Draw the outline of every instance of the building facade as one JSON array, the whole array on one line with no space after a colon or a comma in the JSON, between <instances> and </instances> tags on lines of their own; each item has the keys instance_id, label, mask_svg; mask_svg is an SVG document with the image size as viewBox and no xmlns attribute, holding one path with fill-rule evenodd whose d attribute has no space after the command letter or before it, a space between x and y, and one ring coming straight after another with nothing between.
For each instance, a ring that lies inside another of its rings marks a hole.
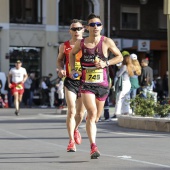
<instances>
[{"instance_id":1,"label":"building facade","mask_svg":"<svg viewBox=\"0 0 170 170\"><path fill-rule=\"evenodd\" d=\"M168 69L167 54L167 32L166 17L163 13L163 0L82 0L6 0L1 0L0 13L0 71L7 74L10 68L13 67L16 60L21 59L28 72L35 72L39 76L44 76L49 74L47 73L53 73L55 79L56 75L56 60L58 53L58 48L59 44L69 39L70 38L69 31L69 21L74 18L85 20L89 13L93 12L98 15L100 15L104 26L103 34L112 38L115 42L120 50L127 50L131 53L136 53L140 59L147 57L149 58L151 67L154 69L154 74L163 76Z\"/></svg>"},{"instance_id":2,"label":"building facade","mask_svg":"<svg viewBox=\"0 0 170 170\"><path fill-rule=\"evenodd\" d=\"M114 9L110 11L110 35L115 41L118 45L121 50L127 50L131 53L136 53L140 60L145 57L149 58L150 66L153 68L155 76L163 76L168 69L167 38L167 17L163 13L163 0L135 0L137 1L129 0L110 0L110 6ZM107 22L107 14L105 20ZM107 10L107 3L106 5L105 5Z\"/></svg>"},{"instance_id":3,"label":"building facade","mask_svg":"<svg viewBox=\"0 0 170 170\"><path fill-rule=\"evenodd\" d=\"M49 73L53 73L55 79L56 75L56 59L58 54L58 50L59 44L69 39L70 38L69 31L69 20L75 18L79 18L85 20L89 13L94 12L101 15L101 18L104 18L103 4L103 0L88 0L90 1L82 0L81 4L79 0L14 0L1 0L0 13L0 71L7 74L10 68L14 66L16 60L18 59L22 60L23 64L26 68L28 72L35 72L39 76L45 76Z\"/></svg>"}]
</instances>

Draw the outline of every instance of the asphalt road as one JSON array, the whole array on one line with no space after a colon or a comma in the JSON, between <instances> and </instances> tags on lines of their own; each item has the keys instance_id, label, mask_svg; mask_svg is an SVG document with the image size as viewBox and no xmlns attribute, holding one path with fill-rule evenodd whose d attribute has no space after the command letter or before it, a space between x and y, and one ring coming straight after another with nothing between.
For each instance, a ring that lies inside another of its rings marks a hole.
<instances>
[{"instance_id":1,"label":"asphalt road","mask_svg":"<svg viewBox=\"0 0 170 170\"><path fill-rule=\"evenodd\" d=\"M21 109L21 115L17 117L14 114L14 109L0 109L0 170L80 170L85 170L89 169L96 170L157 170L170 169L170 133L157 132L138 130L122 128L118 126L117 121L104 122L104 121L97 123L98 130L97 135L97 144L102 156L95 160L90 160L90 147L85 128L85 121L83 121L79 129L82 135L83 140L82 144L77 146L77 151L74 153L67 153L66 149L68 142L68 138L65 121L67 116L65 115L56 114L56 109Z\"/></svg>"}]
</instances>

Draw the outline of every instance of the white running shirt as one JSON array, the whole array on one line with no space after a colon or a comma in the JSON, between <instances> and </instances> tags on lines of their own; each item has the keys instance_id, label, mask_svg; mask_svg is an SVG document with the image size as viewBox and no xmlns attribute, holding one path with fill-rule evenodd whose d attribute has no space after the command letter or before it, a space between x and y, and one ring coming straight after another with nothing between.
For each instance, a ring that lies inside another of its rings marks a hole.
<instances>
[{"instance_id":1,"label":"white running shirt","mask_svg":"<svg viewBox=\"0 0 170 170\"><path fill-rule=\"evenodd\" d=\"M25 75L27 75L26 69L22 67L21 67L18 69L17 70L15 66L14 68L11 68L10 72L9 70L9 74L13 75L12 76L12 82L17 83L21 82L22 80L23 82L24 76Z\"/></svg>"}]
</instances>

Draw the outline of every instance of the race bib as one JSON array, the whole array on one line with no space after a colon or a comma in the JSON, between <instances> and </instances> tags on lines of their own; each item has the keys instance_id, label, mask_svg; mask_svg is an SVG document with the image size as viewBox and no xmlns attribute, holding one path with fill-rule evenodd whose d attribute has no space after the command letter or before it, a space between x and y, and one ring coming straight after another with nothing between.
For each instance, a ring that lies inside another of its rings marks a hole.
<instances>
[{"instance_id":1,"label":"race bib","mask_svg":"<svg viewBox=\"0 0 170 170\"><path fill-rule=\"evenodd\" d=\"M103 69L86 69L86 71L85 82L90 83L99 83L103 82Z\"/></svg>"},{"instance_id":2,"label":"race bib","mask_svg":"<svg viewBox=\"0 0 170 170\"><path fill-rule=\"evenodd\" d=\"M19 83L16 87L16 90L22 90L23 88L24 87L20 84Z\"/></svg>"}]
</instances>

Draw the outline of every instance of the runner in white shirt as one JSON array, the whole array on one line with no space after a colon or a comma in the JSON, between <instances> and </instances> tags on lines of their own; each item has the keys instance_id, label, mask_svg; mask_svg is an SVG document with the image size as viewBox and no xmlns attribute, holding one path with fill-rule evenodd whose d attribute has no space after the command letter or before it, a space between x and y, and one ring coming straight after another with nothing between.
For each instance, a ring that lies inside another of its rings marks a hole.
<instances>
[{"instance_id":1,"label":"runner in white shirt","mask_svg":"<svg viewBox=\"0 0 170 170\"><path fill-rule=\"evenodd\" d=\"M15 113L18 117L19 113L19 105L22 100L22 98L24 91L24 83L26 80L28 76L25 68L21 67L22 65L21 61L19 60L17 60L14 68L13 68L9 71L8 80L9 84L8 85L11 90L11 92L14 97L14 103L15 107L16 111L15 109Z\"/></svg>"}]
</instances>

